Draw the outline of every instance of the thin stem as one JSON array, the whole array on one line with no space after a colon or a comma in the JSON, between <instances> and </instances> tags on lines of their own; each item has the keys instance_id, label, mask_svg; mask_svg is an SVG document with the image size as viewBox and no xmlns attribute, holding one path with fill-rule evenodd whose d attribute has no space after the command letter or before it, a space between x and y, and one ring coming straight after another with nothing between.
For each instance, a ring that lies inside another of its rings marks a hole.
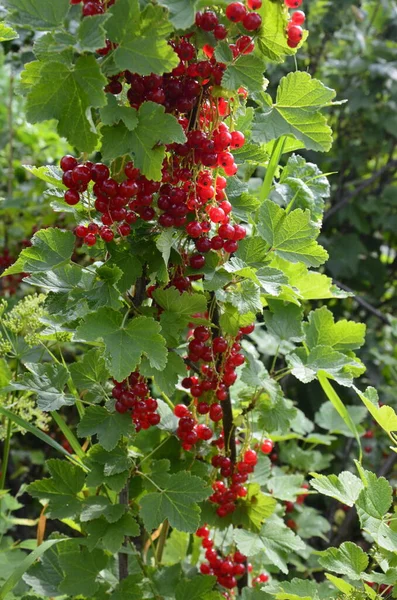
<instances>
[{"instance_id":1,"label":"thin stem","mask_svg":"<svg viewBox=\"0 0 397 600\"><path fill-rule=\"evenodd\" d=\"M85 454L80 445L77 439L67 424L62 418L56 411L51 411L51 415L54 420L60 429L72 448L76 454L80 459L85 459Z\"/></svg>"},{"instance_id":2,"label":"thin stem","mask_svg":"<svg viewBox=\"0 0 397 600\"><path fill-rule=\"evenodd\" d=\"M129 573L128 564L128 555L122 552L118 553L119 571L119 580L121 581L127 578ZM126 484L120 493L119 498L119 503L127 507L129 503L129 479ZM126 538L124 538L123 546L125 547L127 544Z\"/></svg>"},{"instance_id":3,"label":"thin stem","mask_svg":"<svg viewBox=\"0 0 397 600\"><path fill-rule=\"evenodd\" d=\"M283 136L278 139L274 145L270 159L268 165L263 183L260 189L259 196L259 201L264 202L269 194L272 186L274 177L285 145L286 138L287 137Z\"/></svg>"},{"instance_id":4,"label":"thin stem","mask_svg":"<svg viewBox=\"0 0 397 600\"><path fill-rule=\"evenodd\" d=\"M3 455L2 460L1 469L2 467L0 482L0 489L4 489L6 480L6 474L7 474L10 451L10 447L12 434L12 424L11 419L7 419L7 426L6 437L4 443Z\"/></svg>"},{"instance_id":5,"label":"thin stem","mask_svg":"<svg viewBox=\"0 0 397 600\"><path fill-rule=\"evenodd\" d=\"M160 565L161 563L162 557L169 530L169 524L168 520L165 520L162 525L162 526L160 534L156 548L156 555L157 561Z\"/></svg>"}]
</instances>

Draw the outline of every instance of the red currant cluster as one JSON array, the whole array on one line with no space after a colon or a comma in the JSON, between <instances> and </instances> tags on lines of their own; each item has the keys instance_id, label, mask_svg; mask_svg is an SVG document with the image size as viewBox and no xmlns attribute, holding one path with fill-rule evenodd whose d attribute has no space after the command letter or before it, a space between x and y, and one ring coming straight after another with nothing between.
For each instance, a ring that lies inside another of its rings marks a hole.
<instances>
[{"instance_id":1,"label":"red currant cluster","mask_svg":"<svg viewBox=\"0 0 397 600\"><path fill-rule=\"evenodd\" d=\"M115 3L115 0L70 0L70 4L75 5L83 3L82 13L83 17L92 16L104 13L108 7Z\"/></svg>"},{"instance_id":2,"label":"red currant cluster","mask_svg":"<svg viewBox=\"0 0 397 600\"><path fill-rule=\"evenodd\" d=\"M211 439L213 435L212 429L208 426L204 424L199 424L189 409L183 404L179 404L174 407L174 414L179 420L176 434L182 442L182 449L189 450L200 441L207 441ZM210 412L210 418L215 422L219 421L222 417L222 410L219 404L212 404Z\"/></svg>"},{"instance_id":3,"label":"red currant cluster","mask_svg":"<svg viewBox=\"0 0 397 600\"><path fill-rule=\"evenodd\" d=\"M79 225L74 232L89 246L95 245L98 235L106 242L112 241L115 234L111 227L114 223L118 223L117 232L122 236L128 235L131 231L130 224L136 221L139 215L134 211L138 209L137 203L146 202L146 206L142 204L142 218L149 221L154 215L154 211L150 208L150 214L146 214L144 210L147 206L148 199L147 195L160 187L156 182L152 182L139 175L139 171L133 167L132 163L128 163L125 168L126 180L119 185L110 175L109 168L102 163L94 164L87 160L84 164L79 164L75 157L68 155L61 159L60 166L64 172L62 180L64 184L68 189L65 193L64 197L67 204L72 206L78 204L81 198L80 193L87 191L89 182L94 182L93 191L95 198L95 209L102 214L101 219L103 225L100 226L93 222L87 226ZM137 200L131 203L131 198L139 193ZM135 210L127 210L133 205ZM153 197L149 194L150 203ZM142 196L146 197L142 202Z\"/></svg>"},{"instance_id":4,"label":"red currant cluster","mask_svg":"<svg viewBox=\"0 0 397 600\"><path fill-rule=\"evenodd\" d=\"M241 577L247 571L246 563L247 557L237 550L233 555L224 557L214 549L214 543L211 539L209 530L205 525L196 531L196 535L202 539L201 545L205 550L205 557L208 562L200 564L200 572L205 575L215 575L219 584L228 589L234 589L237 585L237 578Z\"/></svg>"},{"instance_id":5,"label":"red currant cluster","mask_svg":"<svg viewBox=\"0 0 397 600\"><path fill-rule=\"evenodd\" d=\"M249 12L244 4L240 2L232 2L226 7L225 14L227 19L233 23L240 23L245 30L250 32L258 30L261 27L262 19L260 15L254 12ZM197 27L207 32L213 32L216 39L221 40L225 39L228 33L226 27L220 23L217 14L209 9L196 14L195 22ZM248 0L247 4L250 9L256 10L260 8L262 4L262 0Z\"/></svg>"},{"instance_id":6,"label":"red currant cluster","mask_svg":"<svg viewBox=\"0 0 397 600\"><path fill-rule=\"evenodd\" d=\"M147 429L151 426L157 425L160 421L160 415L156 412L158 407L157 401L150 397L148 385L143 377L137 372L133 372L127 379L121 382L114 381L115 385L112 391L112 395L116 399L115 408L117 412L124 413L131 409L131 417L134 423L137 433L142 429Z\"/></svg>"},{"instance_id":7,"label":"red currant cluster","mask_svg":"<svg viewBox=\"0 0 397 600\"><path fill-rule=\"evenodd\" d=\"M287 40L288 46L292 48L296 48L302 40L303 34L303 30L301 26L305 21L305 13L300 10L296 10L292 14L287 26ZM303 0L285 0L287 7L291 9L298 9L301 5Z\"/></svg>"},{"instance_id":8,"label":"red currant cluster","mask_svg":"<svg viewBox=\"0 0 397 600\"><path fill-rule=\"evenodd\" d=\"M247 494L247 489L243 484L247 482L249 474L253 473L258 460L257 453L251 449L247 449L243 454L240 460L234 465L229 457L218 454L212 457L212 466L220 470L220 476L230 481L226 483L220 480L215 481L213 485L214 493L209 497L210 501L218 505L216 511L219 517L225 517L236 509L236 501L240 498L244 498ZM273 442L269 439L264 439L260 445L261 451L265 454L269 454L273 448Z\"/></svg>"}]
</instances>

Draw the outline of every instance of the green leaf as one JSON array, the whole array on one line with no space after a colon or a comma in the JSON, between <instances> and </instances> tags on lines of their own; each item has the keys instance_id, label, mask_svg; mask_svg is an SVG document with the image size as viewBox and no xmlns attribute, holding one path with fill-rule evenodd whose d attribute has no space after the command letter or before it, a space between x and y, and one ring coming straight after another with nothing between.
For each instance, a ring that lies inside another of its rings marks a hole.
<instances>
[{"instance_id":1,"label":"green leaf","mask_svg":"<svg viewBox=\"0 0 397 600\"><path fill-rule=\"evenodd\" d=\"M297 349L294 353L288 355L287 360L288 364L292 369L292 374L298 379L304 383L308 383L317 377L328 397L342 417L351 429L356 436L356 428L350 421L350 417L346 410L342 410L335 391L330 389L328 378L334 379L341 385L350 387L352 385L353 377L362 373L365 369L357 358L348 356L334 350L329 346L317 346L307 354L305 349L301 348Z\"/></svg>"},{"instance_id":2,"label":"green leaf","mask_svg":"<svg viewBox=\"0 0 397 600\"><path fill-rule=\"evenodd\" d=\"M99 444L104 448L109 451L113 450L121 437L131 435L133 431L133 426L129 415L116 412L111 413L105 408L101 406L89 406L78 426L77 430L79 437L84 437L97 435Z\"/></svg>"},{"instance_id":3,"label":"green leaf","mask_svg":"<svg viewBox=\"0 0 397 600\"><path fill-rule=\"evenodd\" d=\"M59 565L59 556L61 552L68 548L68 544L63 545L55 545L49 548L44 554L39 561L36 561L23 576L24 582L30 586L36 593L51 597L58 595L58 587L64 577ZM57 540L62 542L62 539Z\"/></svg>"},{"instance_id":4,"label":"green leaf","mask_svg":"<svg viewBox=\"0 0 397 600\"><path fill-rule=\"evenodd\" d=\"M105 393L104 386L109 377L109 374L102 353L97 349L92 349L82 356L81 360L70 365L70 372L74 383L78 390L83 394L85 399L91 402L98 402L103 400Z\"/></svg>"},{"instance_id":5,"label":"green leaf","mask_svg":"<svg viewBox=\"0 0 397 600\"><path fill-rule=\"evenodd\" d=\"M259 483L250 483L247 487L248 491L247 496L242 499L238 504L233 516L233 522L247 530L254 531L259 531L264 520L270 517L275 511L277 504L275 499L261 492Z\"/></svg>"},{"instance_id":6,"label":"green leaf","mask_svg":"<svg viewBox=\"0 0 397 600\"><path fill-rule=\"evenodd\" d=\"M5 23L0 21L0 42L9 41L18 37L18 36L17 32L12 29L13 28L9 26Z\"/></svg>"},{"instance_id":7,"label":"green leaf","mask_svg":"<svg viewBox=\"0 0 397 600\"><path fill-rule=\"evenodd\" d=\"M74 250L75 241L75 237L71 231L62 231L56 228L49 228L41 230L34 235L32 239L32 246L24 249L15 263L3 272L3 276L24 272L33 273L44 272L61 265L69 260Z\"/></svg>"},{"instance_id":8,"label":"green leaf","mask_svg":"<svg viewBox=\"0 0 397 600\"><path fill-rule=\"evenodd\" d=\"M131 287L142 274L142 263L136 255L137 253L133 251L129 245L117 244L119 245L112 245L110 252L110 259L106 264L109 266L115 265L120 268L123 274L117 285L120 292L125 292ZM133 254L133 260L132 257L132 252Z\"/></svg>"},{"instance_id":9,"label":"green leaf","mask_svg":"<svg viewBox=\"0 0 397 600\"><path fill-rule=\"evenodd\" d=\"M46 513L53 518L59 518L74 517L80 510L81 501L77 496L84 486L85 474L81 468L64 461L55 459L51 459L46 462L52 478L45 478L31 483L27 488L28 493L33 497L43 500L48 500L49 504Z\"/></svg>"},{"instance_id":10,"label":"green leaf","mask_svg":"<svg viewBox=\"0 0 397 600\"><path fill-rule=\"evenodd\" d=\"M265 323L268 331L280 341L288 341L295 342L301 340L303 336L302 325L302 321L303 311L301 307L288 303L278 302L280 301L269 300L268 302L270 310L263 313Z\"/></svg>"},{"instance_id":11,"label":"green leaf","mask_svg":"<svg viewBox=\"0 0 397 600\"><path fill-rule=\"evenodd\" d=\"M300 298L309 300L314 299L341 298L348 297L349 293L340 290L333 284L332 279L323 274L314 271L308 270L306 266L302 263L292 263L275 255L272 260L271 267L274 267L282 271L288 279L289 285L294 288L297 288Z\"/></svg>"},{"instance_id":12,"label":"green leaf","mask_svg":"<svg viewBox=\"0 0 397 600\"><path fill-rule=\"evenodd\" d=\"M217 600L221 598L220 594L213 595L211 592L215 586L216 578L212 576L205 576L199 575L189 580L183 579L177 586L175 590L175 600Z\"/></svg>"},{"instance_id":13,"label":"green leaf","mask_svg":"<svg viewBox=\"0 0 397 600\"><path fill-rule=\"evenodd\" d=\"M282 475L274 476L269 479L266 484L268 489L274 497L280 500L294 502L298 495L302 494L302 484L304 480L304 476L299 474L291 475L286 475Z\"/></svg>"},{"instance_id":14,"label":"green leaf","mask_svg":"<svg viewBox=\"0 0 397 600\"><path fill-rule=\"evenodd\" d=\"M284 581L279 584L283 592L279 592L275 595L276 600L319 600L319 597L317 593L317 585L314 581L298 579L299 578L294 578L290 581Z\"/></svg>"},{"instance_id":15,"label":"green leaf","mask_svg":"<svg viewBox=\"0 0 397 600\"><path fill-rule=\"evenodd\" d=\"M323 373L318 373L317 376L321 386L329 399L345 423L349 428L353 434L356 440L361 454L361 450L360 437L358 431L355 424L352 419L344 404L334 389L327 376Z\"/></svg>"},{"instance_id":16,"label":"green leaf","mask_svg":"<svg viewBox=\"0 0 397 600\"><path fill-rule=\"evenodd\" d=\"M259 211L259 218L258 231L262 238L270 245L272 250L280 257L293 262L302 262L308 266L313 266L317 267L327 260L328 253L315 241L320 231L310 222L310 212L299 209L294 210L288 213L272 201L266 200L262 205Z\"/></svg>"},{"instance_id":17,"label":"green leaf","mask_svg":"<svg viewBox=\"0 0 397 600\"><path fill-rule=\"evenodd\" d=\"M81 151L90 152L96 147L98 137L90 113L91 108L98 108L106 105L106 97L103 89L107 82L106 78L102 74L95 58L91 55L78 58L74 67L56 61L46 62L41 67L39 80L35 83L27 98L27 118L30 122L35 123L50 119L58 119L58 132ZM51 95L47 92L51 88Z\"/></svg>"},{"instance_id":18,"label":"green leaf","mask_svg":"<svg viewBox=\"0 0 397 600\"><path fill-rule=\"evenodd\" d=\"M330 432L330 433L341 434L348 437L352 437L354 435L334 407L331 402L324 402L321 406L317 413L315 415L315 423L320 427ZM346 406L346 408L356 426L358 425L367 418L367 412L364 406L354 406Z\"/></svg>"},{"instance_id":19,"label":"green leaf","mask_svg":"<svg viewBox=\"0 0 397 600\"><path fill-rule=\"evenodd\" d=\"M356 507L368 515L376 519L381 519L388 511L392 502L393 492L392 488L388 482L384 477L377 478L373 472L365 471L366 479L364 484L364 488L361 490L356 502Z\"/></svg>"},{"instance_id":20,"label":"green leaf","mask_svg":"<svg viewBox=\"0 0 397 600\"><path fill-rule=\"evenodd\" d=\"M197 0L161 0L159 3L169 9L169 18L175 29L184 30L188 29L194 22Z\"/></svg>"},{"instance_id":21,"label":"green leaf","mask_svg":"<svg viewBox=\"0 0 397 600\"><path fill-rule=\"evenodd\" d=\"M178 381L178 378L186 375L186 366L182 358L174 352L169 352L168 354L167 363L164 369L158 370L151 368L147 360L143 359L140 368L140 373L146 377L153 377L155 384L160 391L165 393L167 396L171 396L175 391L175 387Z\"/></svg>"},{"instance_id":22,"label":"green leaf","mask_svg":"<svg viewBox=\"0 0 397 600\"><path fill-rule=\"evenodd\" d=\"M284 442L281 446L280 451L280 456L282 461L297 469L308 471L311 468L318 470L322 470L328 468L332 460L332 455L323 451L304 449L300 447L296 441L292 439L288 442ZM320 443L317 441L311 442L309 437L304 440L310 443Z\"/></svg>"},{"instance_id":23,"label":"green leaf","mask_svg":"<svg viewBox=\"0 0 397 600\"><path fill-rule=\"evenodd\" d=\"M319 514L319 511L313 508L305 506L302 511L296 515L295 519L300 537L304 539L308 539L314 537L320 537L328 542L328 538L325 534L329 532L331 526L328 520Z\"/></svg>"},{"instance_id":24,"label":"green leaf","mask_svg":"<svg viewBox=\"0 0 397 600\"><path fill-rule=\"evenodd\" d=\"M294 54L296 51L288 46L285 33L288 17L288 13L285 8L284 4L270 0L263 0L261 8L258 11L262 18L262 26L259 31L258 42L258 46L260 51L266 59L276 63L280 63L284 61L285 56Z\"/></svg>"},{"instance_id":25,"label":"green leaf","mask_svg":"<svg viewBox=\"0 0 397 600\"><path fill-rule=\"evenodd\" d=\"M227 66L222 78L222 87L228 90L234 91L242 86L253 92L263 90L264 86L264 76L263 74L265 67L264 61L258 56L250 54L251 55L242 55L233 62Z\"/></svg>"},{"instance_id":26,"label":"green leaf","mask_svg":"<svg viewBox=\"0 0 397 600\"><path fill-rule=\"evenodd\" d=\"M135 574L134 575L130 575L121 581L116 587L114 591L110 596L110 600L142 600L142 588L137 584L140 580L140 576Z\"/></svg>"},{"instance_id":27,"label":"green leaf","mask_svg":"<svg viewBox=\"0 0 397 600\"><path fill-rule=\"evenodd\" d=\"M174 529L167 540L163 556L163 563L168 565L182 563L187 555L190 539L189 534L185 532L180 532Z\"/></svg>"},{"instance_id":28,"label":"green leaf","mask_svg":"<svg viewBox=\"0 0 397 600\"><path fill-rule=\"evenodd\" d=\"M65 573L64 578L59 587L59 591L63 594L72 595L84 595L90 597L95 593L99 586L96 580L99 574L106 566L108 562L108 557L103 551L95 549L91 552L86 548L82 548L80 552L62 554L59 559L60 564Z\"/></svg>"},{"instance_id":29,"label":"green leaf","mask_svg":"<svg viewBox=\"0 0 397 600\"><path fill-rule=\"evenodd\" d=\"M324 306L316 310L310 312L308 318L308 323L304 324L305 335L307 344L310 349L318 345L326 345L342 352L359 348L364 344L366 325L345 320L341 320L335 323L332 312L327 309L328 308Z\"/></svg>"},{"instance_id":30,"label":"green leaf","mask_svg":"<svg viewBox=\"0 0 397 600\"><path fill-rule=\"evenodd\" d=\"M121 122L124 124L128 131L132 131L138 124L138 118L136 110L124 105L119 104L117 98L112 94L106 94L107 102L106 106L100 109L100 114L103 125L111 126ZM123 127L121 130L126 136L128 134ZM116 134L117 129L112 129L113 133ZM88 21L86 20L82 22Z\"/></svg>"},{"instance_id":31,"label":"green leaf","mask_svg":"<svg viewBox=\"0 0 397 600\"><path fill-rule=\"evenodd\" d=\"M287 527L285 525L282 520L276 517L271 517L262 527L259 534L237 529L234 532L234 538L238 548L242 553L249 557L255 556L260 553L264 556L269 563L273 564L284 573L288 573L287 563L292 552L299 552L305 550L305 543Z\"/></svg>"},{"instance_id":32,"label":"green leaf","mask_svg":"<svg viewBox=\"0 0 397 600\"><path fill-rule=\"evenodd\" d=\"M113 554L117 553L122 546L125 536L130 536L135 537L139 536L140 530L136 520L129 514L124 514L116 522L109 522L103 517L90 521L85 527L89 536L87 541L89 549L91 550L101 544L105 550L107 550Z\"/></svg>"},{"instance_id":33,"label":"green leaf","mask_svg":"<svg viewBox=\"0 0 397 600\"><path fill-rule=\"evenodd\" d=\"M160 326L154 319L142 316L128 320L124 324L122 314L107 308L101 308L97 312L89 314L77 330L76 334L79 339L94 341L102 337L106 348L106 353L110 362L110 373L118 381L123 381L137 366L143 354L147 356L152 367L160 370L166 366L167 352L164 339L160 334Z\"/></svg>"},{"instance_id":34,"label":"green leaf","mask_svg":"<svg viewBox=\"0 0 397 600\"><path fill-rule=\"evenodd\" d=\"M142 497L140 504L141 508L140 513L147 530L150 531L159 526L167 518L172 526L178 530L193 533L199 525L200 511L197 502L204 500L211 494L211 490L200 477L193 476L188 472L182 471L172 475L166 473L153 475L151 478L156 485L157 491L149 493Z\"/></svg>"},{"instance_id":35,"label":"green leaf","mask_svg":"<svg viewBox=\"0 0 397 600\"><path fill-rule=\"evenodd\" d=\"M50 548L55 544L69 540L71 538L58 539L48 540L44 542L26 557L15 569L10 576L5 582L0 589L0 600L5 600L12 591L29 568L34 563Z\"/></svg>"},{"instance_id":36,"label":"green leaf","mask_svg":"<svg viewBox=\"0 0 397 600\"><path fill-rule=\"evenodd\" d=\"M330 185L326 177L314 163L306 162L303 157L294 154L289 159L282 173L279 184L276 184L275 189L277 194L281 194L287 204L293 202L294 208L310 209L313 221L321 221L323 215L325 200L330 197Z\"/></svg>"},{"instance_id":37,"label":"green leaf","mask_svg":"<svg viewBox=\"0 0 397 600\"><path fill-rule=\"evenodd\" d=\"M229 291L225 294L226 300L236 308L241 316L250 312L255 314L262 311L263 308L260 295L260 287L250 280L244 280L240 283L236 284L232 287L230 293Z\"/></svg>"},{"instance_id":38,"label":"green leaf","mask_svg":"<svg viewBox=\"0 0 397 600\"><path fill-rule=\"evenodd\" d=\"M142 75L150 75L151 73L162 74L170 71L178 65L179 59L173 49L167 42L167 37L172 31L172 27L167 18L167 11L160 6L147 5L140 13L138 0L120 0L108 11L112 16L107 25L108 37L119 45L112 55L118 72L127 69L134 73Z\"/></svg>"},{"instance_id":39,"label":"green leaf","mask_svg":"<svg viewBox=\"0 0 397 600\"><path fill-rule=\"evenodd\" d=\"M397 431L397 415L394 409L390 406L384 405L380 407L378 402L379 400L377 392L373 387L368 387L364 393L360 392L355 386L352 386L376 422L389 434L392 432Z\"/></svg>"},{"instance_id":40,"label":"green leaf","mask_svg":"<svg viewBox=\"0 0 397 600\"><path fill-rule=\"evenodd\" d=\"M252 132L252 140L259 143L265 143L285 135L292 136L301 141L307 149L324 152L330 149L332 141L332 133L330 128L327 124L326 119L319 111L326 106L330 106L335 95L335 91L323 85L320 81L311 78L308 73L295 71L282 78L277 90L276 103L271 106L263 106L263 111L256 114Z\"/></svg>"},{"instance_id":41,"label":"green leaf","mask_svg":"<svg viewBox=\"0 0 397 600\"><path fill-rule=\"evenodd\" d=\"M164 229L159 236L156 241L156 245L157 249L161 252L165 265L168 266L168 262L170 257L172 247L175 242L175 230L171 228L167 229Z\"/></svg>"},{"instance_id":42,"label":"green leaf","mask_svg":"<svg viewBox=\"0 0 397 600\"><path fill-rule=\"evenodd\" d=\"M60 364L46 364L24 363L29 372L24 374L17 382L13 384L13 389L28 390L37 394L38 406L42 411L52 411L57 410L65 405L70 406L74 404L76 400L73 395L65 393L64 389L70 376L66 368Z\"/></svg>"},{"instance_id":43,"label":"green leaf","mask_svg":"<svg viewBox=\"0 0 397 600\"><path fill-rule=\"evenodd\" d=\"M102 142L104 160L110 160L126 154L133 154L135 164L148 179L160 181L162 164L165 154L165 145L175 142L182 143L186 142L186 137L181 126L173 115L165 113L164 107L153 102L144 102L136 113L139 122L131 132L122 122L115 127L104 126L101 131L103 137Z\"/></svg>"},{"instance_id":44,"label":"green leaf","mask_svg":"<svg viewBox=\"0 0 397 600\"><path fill-rule=\"evenodd\" d=\"M311 486L318 491L318 492L331 497L348 506L353 506L358 498L360 492L363 488L363 484L359 478L353 474L347 471L344 471L337 476L333 474L327 476L316 473L310 473L314 479L310 481Z\"/></svg>"},{"instance_id":45,"label":"green leaf","mask_svg":"<svg viewBox=\"0 0 397 600\"><path fill-rule=\"evenodd\" d=\"M360 580L362 572L366 570L369 562L369 556L358 546L351 542L343 542L339 548L332 547L322 552L319 552L319 563L326 569L343 575L353 580Z\"/></svg>"},{"instance_id":46,"label":"green leaf","mask_svg":"<svg viewBox=\"0 0 397 600\"><path fill-rule=\"evenodd\" d=\"M94 52L99 48L104 48L106 41L106 33L104 25L109 18L109 14L101 14L97 15L94 15L87 19L87 18L82 19L77 31L78 47L81 52Z\"/></svg>"},{"instance_id":47,"label":"green leaf","mask_svg":"<svg viewBox=\"0 0 397 600\"><path fill-rule=\"evenodd\" d=\"M11 15L12 21L18 25L24 26L28 26L33 29L44 29L46 30L60 27L70 8L69 0L59 0L55 3L51 0L42 0L38 3L30 0L7 0L7 5L11 11Z\"/></svg>"}]
</instances>

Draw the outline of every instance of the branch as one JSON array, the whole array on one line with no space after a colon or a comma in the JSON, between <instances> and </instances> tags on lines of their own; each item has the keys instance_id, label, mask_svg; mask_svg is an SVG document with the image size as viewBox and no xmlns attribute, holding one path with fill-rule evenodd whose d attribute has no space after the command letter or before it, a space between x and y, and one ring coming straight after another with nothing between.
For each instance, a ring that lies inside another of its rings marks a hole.
<instances>
[{"instance_id":1,"label":"branch","mask_svg":"<svg viewBox=\"0 0 397 600\"><path fill-rule=\"evenodd\" d=\"M390 321L388 317L367 301L360 296L355 295L354 298L357 302L360 305L379 319L386 324L390 325ZM349 292L354 293L354 290L336 280L333 282L339 287Z\"/></svg>"},{"instance_id":2,"label":"branch","mask_svg":"<svg viewBox=\"0 0 397 600\"><path fill-rule=\"evenodd\" d=\"M324 215L323 222L324 222L328 219L334 214L349 203L352 199L359 195L362 191L369 187L380 177L387 171L391 169L395 169L397 166L397 159L390 161L380 169L374 173L371 177L365 180L354 190L344 198L329 208Z\"/></svg>"},{"instance_id":3,"label":"branch","mask_svg":"<svg viewBox=\"0 0 397 600\"><path fill-rule=\"evenodd\" d=\"M226 452L230 457L233 463L235 463L237 455L235 436L235 427L233 421L232 405L231 402L230 394L229 391L226 400L222 402L223 416L223 427L225 447ZM217 304L215 301L212 321L215 327L214 328L218 335L221 335L221 331L219 323L219 314ZM212 291L211 296L211 303L214 299L214 294Z\"/></svg>"},{"instance_id":4,"label":"branch","mask_svg":"<svg viewBox=\"0 0 397 600\"><path fill-rule=\"evenodd\" d=\"M121 581L127 578L129 573L128 570L128 554L120 552L118 555L119 571L119 580ZM129 479L126 484L122 490L119 495L119 503L126 506L128 509L129 499ZM125 537L124 539L123 546L127 546L127 541Z\"/></svg>"}]
</instances>

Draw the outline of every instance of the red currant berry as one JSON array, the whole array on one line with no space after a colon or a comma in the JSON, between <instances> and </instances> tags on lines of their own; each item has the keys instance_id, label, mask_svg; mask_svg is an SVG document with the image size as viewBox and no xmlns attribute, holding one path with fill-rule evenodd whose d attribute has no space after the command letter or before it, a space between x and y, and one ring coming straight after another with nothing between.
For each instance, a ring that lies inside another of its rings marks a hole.
<instances>
[{"instance_id":1,"label":"red currant berry","mask_svg":"<svg viewBox=\"0 0 397 600\"><path fill-rule=\"evenodd\" d=\"M188 408L183 404L179 404L174 407L174 415L179 418L181 418L190 415L190 412Z\"/></svg>"},{"instance_id":2,"label":"red currant berry","mask_svg":"<svg viewBox=\"0 0 397 600\"><path fill-rule=\"evenodd\" d=\"M75 184L80 185L87 185L91 179L91 169L90 169L85 165L78 165L73 169L72 173L72 177Z\"/></svg>"},{"instance_id":3,"label":"red currant berry","mask_svg":"<svg viewBox=\"0 0 397 600\"><path fill-rule=\"evenodd\" d=\"M218 24L218 18L216 14L212 11L208 10L201 14L199 21L199 25L196 20L196 23L199 27L205 31L213 31L214 29Z\"/></svg>"},{"instance_id":4,"label":"red currant berry","mask_svg":"<svg viewBox=\"0 0 397 600\"><path fill-rule=\"evenodd\" d=\"M306 19L305 13L302 11L298 10L294 12L291 17L291 22L295 25L302 25L305 21L305 17Z\"/></svg>"},{"instance_id":5,"label":"red currant berry","mask_svg":"<svg viewBox=\"0 0 397 600\"><path fill-rule=\"evenodd\" d=\"M224 25L220 24L217 24L213 31L214 35L217 40L223 40L227 37L228 33L227 29Z\"/></svg>"},{"instance_id":6,"label":"red currant berry","mask_svg":"<svg viewBox=\"0 0 397 600\"><path fill-rule=\"evenodd\" d=\"M190 257L189 262L189 264L192 269L198 270L202 268L205 264L206 260L204 255L199 254L194 254Z\"/></svg>"},{"instance_id":7,"label":"red currant berry","mask_svg":"<svg viewBox=\"0 0 397 600\"><path fill-rule=\"evenodd\" d=\"M197 434L199 438L200 439L206 441L210 440L213 435L213 433L211 429L207 426L203 424L199 424L196 429Z\"/></svg>"},{"instance_id":8,"label":"red currant berry","mask_svg":"<svg viewBox=\"0 0 397 600\"><path fill-rule=\"evenodd\" d=\"M242 21L247 14L247 10L245 6L240 2L231 2L227 7L225 12L227 18L231 21L236 23Z\"/></svg>"},{"instance_id":9,"label":"red currant berry","mask_svg":"<svg viewBox=\"0 0 397 600\"><path fill-rule=\"evenodd\" d=\"M261 444L261 449L262 453L266 454L270 454L272 451L274 446L273 441L267 438L263 440Z\"/></svg>"},{"instance_id":10,"label":"red currant berry","mask_svg":"<svg viewBox=\"0 0 397 600\"><path fill-rule=\"evenodd\" d=\"M87 235L88 231L87 227L86 227L82 225L78 225L75 229L75 233L77 237L83 238Z\"/></svg>"},{"instance_id":11,"label":"red currant berry","mask_svg":"<svg viewBox=\"0 0 397 600\"><path fill-rule=\"evenodd\" d=\"M303 1L304 0L285 0L285 4L286 4L288 8L295 9L300 7Z\"/></svg>"},{"instance_id":12,"label":"red currant berry","mask_svg":"<svg viewBox=\"0 0 397 600\"><path fill-rule=\"evenodd\" d=\"M195 238L199 238L202 234L202 230L201 225L200 223L196 221L191 221L193 222L188 223L186 227L186 231L190 237Z\"/></svg>"},{"instance_id":13,"label":"red currant berry","mask_svg":"<svg viewBox=\"0 0 397 600\"><path fill-rule=\"evenodd\" d=\"M247 450L244 454L244 462L249 465L256 465L258 461L257 453L253 450L249 449L251 450Z\"/></svg>"},{"instance_id":14,"label":"red currant berry","mask_svg":"<svg viewBox=\"0 0 397 600\"><path fill-rule=\"evenodd\" d=\"M252 12L247 14L244 18L242 22L243 27L248 31L254 31L260 28L262 24L262 17L257 13Z\"/></svg>"},{"instance_id":15,"label":"red currant berry","mask_svg":"<svg viewBox=\"0 0 397 600\"><path fill-rule=\"evenodd\" d=\"M64 197L66 203L71 206L75 205L79 202L80 198L79 194L76 190L70 189L65 192Z\"/></svg>"},{"instance_id":16,"label":"red currant berry","mask_svg":"<svg viewBox=\"0 0 397 600\"><path fill-rule=\"evenodd\" d=\"M301 27L298 25L292 25L288 27L288 33L287 31L288 38L291 42L295 43L299 43L301 40L303 35L303 31Z\"/></svg>"},{"instance_id":17,"label":"red currant berry","mask_svg":"<svg viewBox=\"0 0 397 600\"><path fill-rule=\"evenodd\" d=\"M94 246L96 243L96 235L92 233L88 233L85 237L83 242L89 246Z\"/></svg>"},{"instance_id":18,"label":"red currant berry","mask_svg":"<svg viewBox=\"0 0 397 600\"><path fill-rule=\"evenodd\" d=\"M246 335L250 334L254 331L255 327L255 324L251 324L240 328L240 333Z\"/></svg>"},{"instance_id":19,"label":"red currant berry","mask_svg":"<svg viewBox=\"0 0 397 600\"><path fill-rule=\"evenodd\" d=\"M235 149L240 148L244 145L245 141L245 137L243 133L238 131L234 131L231 135L232 139L231 141L231 145L232 149Z\"/></svg>"},{"instance_id":20,"label":"red currant berry","mask_svg":"<svg viewBox=\"0 0 397 600\"><path fill-rule=\"evenodd\" d=\"M214 353L221 353L225 352L228 346L228 344L224 337L215 337L213 340L212 346Z\"/></svg>"},{"instance_id":21,"label":"red currant berry","mask_svg":"<svg viewBox=\"0 0 397 600\"><path fill-rule=\"evenodd\" d=\"M220 404L212 404L210 408L209 415L211 420L215 422L217 422L221 420L223 416L223 412L222 408Z\"/></svg>"},{"instance_id":22,"label":"red currant berry","mask_svg":"<svg viewBox=\"0 0 397 600\"><path fill-rule=\"evenodd\" d=\"M219 207L211 207L209 211L209 216L212 222L214 223L218 223L224 221L225 217L225 212Z\"/></svg>"},{"instance_id":23,"label":"red currant berry","mask_svg":"<svg viewBox=\"0 0 397 600\"><path fill-rule=\"evenodd\" d=\"M66 155L64 156L63 156L60 162L60 164L62 171L67 172L65 171L73 170L78 164L77 159L70 155Z\"/></svg>"},{"instance_id":24,"label":"red currant berry","mask_svg":"<svg viewBox=\"0 0 397 600\"><path fill-rule=\"evenodd\" d=\"M232 240L228 240L224 243L223 247L226 252L230 254L236 252L238 248L238 244L236 241Z\"/></svg>"},{"instance_id":25,"label":"red currant berry","mask_svg":"<svg viewBox=\"0 0 397 600\"><path fill-rule=\"evenodd\" d=\"M247 4L250 9L253 10L257 10L261 8L262 4L262 0L247 0Z\"/></svg>"}]
</instances>

